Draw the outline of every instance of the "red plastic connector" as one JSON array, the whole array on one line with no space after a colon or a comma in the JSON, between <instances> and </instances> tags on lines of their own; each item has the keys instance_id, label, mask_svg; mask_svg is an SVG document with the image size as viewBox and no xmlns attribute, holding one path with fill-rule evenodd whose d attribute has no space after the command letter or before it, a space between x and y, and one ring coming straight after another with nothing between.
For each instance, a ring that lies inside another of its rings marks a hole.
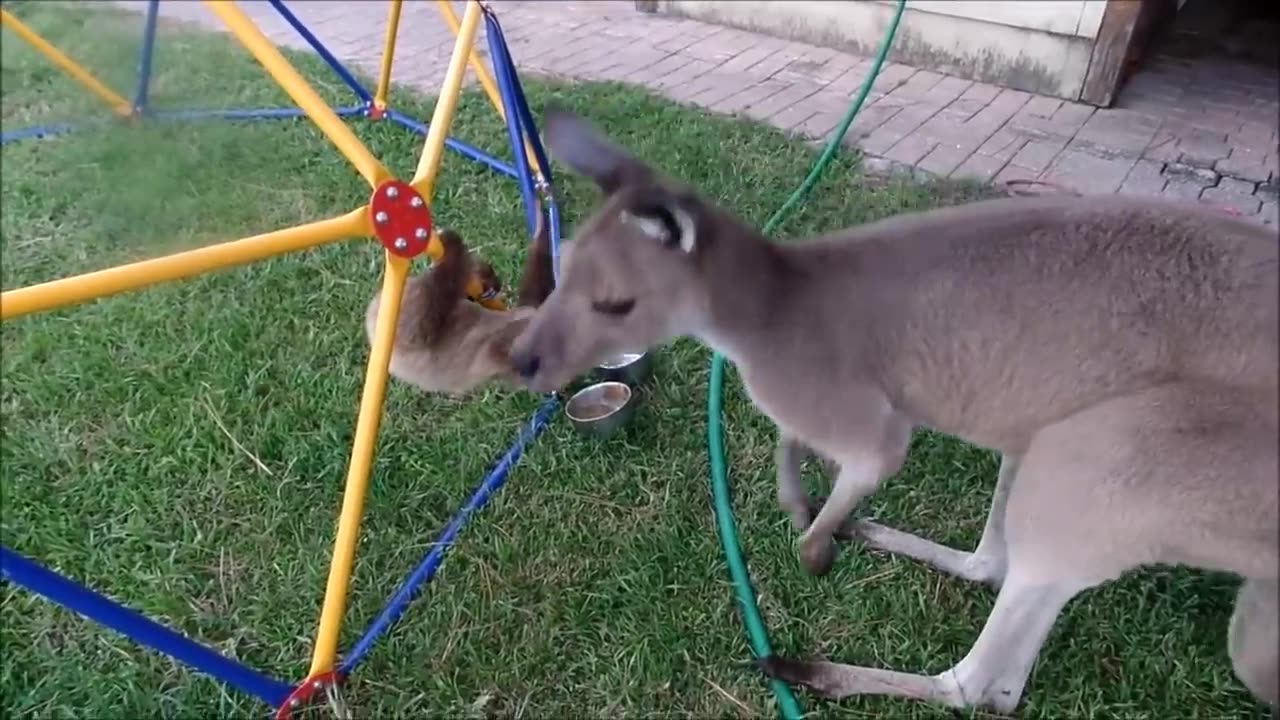
<instances>
[{"instance_id":1,"label":"red plastic connector","mask_svg":"<svg viewBox=\"0 0 1280 720\"><path fill-rule=\"evenodd\" d=\"M288 720L291 716L292 712L314 701L316 695L320 693L328 687L341 684L345 678L336 671L331 671L311 677L300 683L277 709L275 715L275 720Z\"/></svg>"},{"instance_id":2,"label":"red plastic connector","mask_svg":"<svg viewBox=\"0 0 1280 720\"><path fill-rule=\"evenodd\" d=\"M425 251L429 245L432 228L432 219L429 207L420 194L407 183L393 179L384 182L373 191L368 206L374 234L388 251L400 257L413 258Z\"/></svg>"}]
</instances>

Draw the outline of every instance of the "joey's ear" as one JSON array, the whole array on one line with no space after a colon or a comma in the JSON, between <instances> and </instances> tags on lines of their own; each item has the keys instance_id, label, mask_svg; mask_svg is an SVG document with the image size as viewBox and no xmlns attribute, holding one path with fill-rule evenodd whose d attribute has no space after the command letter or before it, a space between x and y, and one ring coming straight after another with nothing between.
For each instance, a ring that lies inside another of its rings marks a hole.
<instances>
[{"instance_id":1,"label":"joey's ear","mask_svg":"<svg viewBox=\"0 0 1280 720\"><path fill-rule=\"evenodd\" d=\"M697 214L692 204L679 197L668 197L638 202L620 211L619 218L624 224L634 227L647 236L667 247L676 248L685 253L693 253L697 246L699 238Z\"/></svg>"},{"instance_id":2,"label":"joey's ear","mask_svg":"<svg viewBox=\"0 0 1280 720\"><path fill-rule=\"evenodd\" d=\"M652 177L653 172L647 165L615 143L609 140L588 122L572 112L554 107L550 107L544 111L544 136L547 146L554 157L574 172L592 180L606 193L612 193L625 184L640 183Z\"/></svg>"}]
</instances>

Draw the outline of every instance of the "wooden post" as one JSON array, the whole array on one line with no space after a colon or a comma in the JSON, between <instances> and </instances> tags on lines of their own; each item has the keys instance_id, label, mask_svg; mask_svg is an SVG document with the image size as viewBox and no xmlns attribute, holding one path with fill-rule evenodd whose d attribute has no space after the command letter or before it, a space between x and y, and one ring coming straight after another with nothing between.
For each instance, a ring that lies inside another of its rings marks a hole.
<instances>
[{"instance_id":1,"label":"wooden post","mask_svg":"<svg viewBox=\"0 0 1280 720\"><path fill-rule=\"evenodd\" d=\"M1141 12L1149 0L1107 0L1106 5L1080 96L1081 101L1102 107L1110 107L1115 100L1122 77L1122 72Z\"/></svg>"}]
</instances>

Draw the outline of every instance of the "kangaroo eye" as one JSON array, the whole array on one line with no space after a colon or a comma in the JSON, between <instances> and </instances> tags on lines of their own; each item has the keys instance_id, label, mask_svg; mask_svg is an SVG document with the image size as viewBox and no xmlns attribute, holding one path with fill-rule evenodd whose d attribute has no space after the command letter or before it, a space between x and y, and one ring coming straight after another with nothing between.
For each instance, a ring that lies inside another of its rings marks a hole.
<instances>
[{"instance_id":1,"label":"kangaroo eye","mask_svg":"<svg viewBox=\"0 0 1280 720\"><path fill-rule=\"evenodd\" d=\"M617 317L621 317L626 315L631 312L635 305L635 299L627 299L629 300L611 301L593 301L591 305L593 311L606 315Z\"/></svg>"}]
</instances>

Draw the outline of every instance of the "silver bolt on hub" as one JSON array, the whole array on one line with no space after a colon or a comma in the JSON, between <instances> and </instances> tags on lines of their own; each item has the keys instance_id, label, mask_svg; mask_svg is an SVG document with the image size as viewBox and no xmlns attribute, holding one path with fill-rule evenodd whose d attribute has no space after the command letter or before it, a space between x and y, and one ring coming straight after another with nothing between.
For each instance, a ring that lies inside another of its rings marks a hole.
<instances>
[{"instance_id":1,"label":"silver bolt on hub","mask_svg":"<svg viewBox=\"0 0 1280 720\"><path fill-rule=\"evenodd\" d=\"M415 229L415 237L420 240L424 240L427 239L429 234L426 228L420 228Z\"/></svg>"},{"instance_id":2,"label":"silver bolt on hub","mask_svg":"<svg viewBox=\"0 0 1280 720\"><path fill-rule=\"evenodd\" d=\"M386 197L393 199L398 196L398 190L395 186L391 186L386 189Z\"/></svg>"},{"instance_id":3,"label":"silver bolt on hub","mask_svg":"<svg viewBox=\"0 0 1280 720\"><path fill-rule=\"evenodd\" d=\"M386 223L388 219L387 213L383 211L378 211L375 215L375 222L381 224Z\"/></svg>"},{"instance_id":4,"label":"silver bolt on hub","mask_svg":"<svg viewBox=\"0 0 1280 720\"><path fill-rule=\"evenodd\" d=\"M422 207L424 203L422 198L415 196L410 201L411 206L415 208Z\"/></svg>"},{"instance_id":5,"label":"silver bolt on hub","mask_svg":"<svg viewBox=\"0 0 1280 720\"><path fill-rule=\"evenodd\" d=\"M407 241L403 238L396 238L394 241L394 247L399 250L403 250L407 248Z\"/></svg>"}]
</instances>

